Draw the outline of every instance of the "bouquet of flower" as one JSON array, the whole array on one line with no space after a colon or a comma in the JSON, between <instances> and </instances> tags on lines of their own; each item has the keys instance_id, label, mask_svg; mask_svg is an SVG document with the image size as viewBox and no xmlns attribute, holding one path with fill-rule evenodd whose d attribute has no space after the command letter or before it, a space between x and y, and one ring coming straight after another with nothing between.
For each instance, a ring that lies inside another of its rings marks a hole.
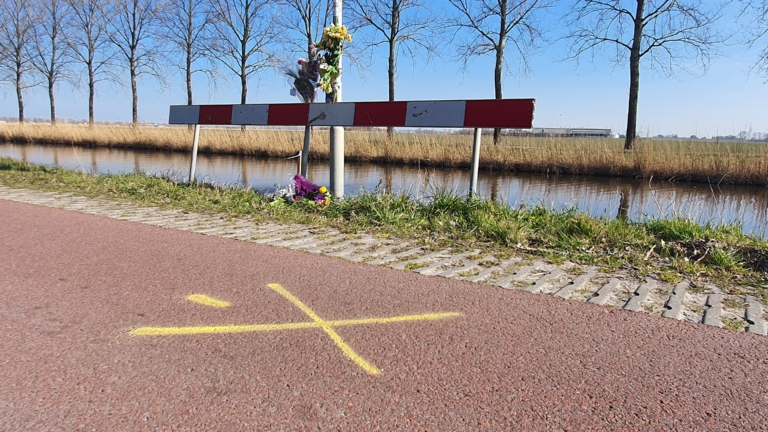
<instances>
[{"instance_id":1,"label":"bouquet of flower","mask_svg":"<svg viewBox=\"0 0 768 432\"><path fill-rule=\"evenodd\" d=\"M344 41L352 42L352 37L345 26L332 25L324 30L321 41L317 42L315 45L318 50L324 51L323 58L323 65L320 66L321 72L319 87L328 95L334 95L334 86L340 74L340 60L343 49ZM331 96L331 101L335 103L335 97Z\"/></svg>"},{"instance_id":2,"label":"bouquet of flower","mask_svg":"<svg viewBox=\"0 0 768 432\"><path fill-rule=\"evenodd\" d=\"M299 174L295 174L291 179L291 185L283 189L278 188L275 194L269 197L275 205L280 204L305 202L327 206L332 202L332 196L325 186L320 186L313 183Z\"/></svg>"},{"instance_id":3,"label":"bouquet of flower","mask_svg":"<svg viewBox=\"0 0 768 432\"><path fill-rule=\"evenodd\" d=\"M291 86L292 84L291 94L297 96L303 103L312 103L315 99L315 90L318 85L322 56L318 53L314 45L309 45L309 60L302 58L298 60L298 69L288 68L284 68L284 73L292 79Z\"/></svg>"}]
</instances>

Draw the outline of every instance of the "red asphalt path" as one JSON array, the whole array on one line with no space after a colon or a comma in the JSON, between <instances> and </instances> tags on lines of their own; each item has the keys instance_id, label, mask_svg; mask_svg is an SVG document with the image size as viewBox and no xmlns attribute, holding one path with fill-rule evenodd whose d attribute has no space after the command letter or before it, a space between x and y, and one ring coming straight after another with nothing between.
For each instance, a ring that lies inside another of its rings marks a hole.
<instances>
[{"instance_id":1,"label":"red asphalt path","mask_svg":"<svg viewBox=\"0 0 768 432\"><path fill-rule=\"evenodd\" d=\"M415 430L768 430L768 338L561 299L406 272L265 246L0 200L0 431L87 430ZM383 373L373 376L352 362L321 328L246 333L170 336L133 336L130 330L145 326L183 326L311 322L311 318L267 285L278 283L325 320L380 317L437 312L459 312L462 316L442 320L334 327L345 343ZM203 294L232 303L220 310L186 300L189 294Z\"/></svg>"}]
</instances>

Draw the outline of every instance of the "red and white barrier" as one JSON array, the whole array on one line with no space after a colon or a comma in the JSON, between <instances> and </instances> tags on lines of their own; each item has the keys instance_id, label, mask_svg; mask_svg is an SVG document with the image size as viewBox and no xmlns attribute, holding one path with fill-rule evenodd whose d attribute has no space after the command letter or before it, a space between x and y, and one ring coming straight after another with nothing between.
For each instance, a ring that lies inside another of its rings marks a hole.
<instances>
[{"instance_id":1,"label":"red and white barrier","mask_svg":"<svg viewBox=\"0 0 768 432\"><path fill-rule=\"evenodd\" d=\"M353 102L329 104L256 104L234 105L178 105L170 107L169 124L182 124L195 125L195 129L190 170L190 182L194 182L200 125L306 126L384 127L437 128L475 128L470 187L470 196L476 195L481 134L483 128L515 128L528 129L533 127L534 99L484 100L391 102ZM343 194L343 139L340 168L337 172L332 158L331 173L333 193L340 198ZM308 134L305 138L305 146L308 150ZM333 178L341 178L334 184Z\"/></svg>"},{"instance_id":2,"label":"red and white barrier","mask_svg":"<svg viewBox=\"0 0 768 432\"><path fill-rule=\"evenodd\" d=\"M169 124L284 126L309 126L384 127L439 128L529 128L533 127L534 99L503 99L497 100L387 102L345 102L333 104L266 104L170 106Z\"/></svg>"}]
</instances>

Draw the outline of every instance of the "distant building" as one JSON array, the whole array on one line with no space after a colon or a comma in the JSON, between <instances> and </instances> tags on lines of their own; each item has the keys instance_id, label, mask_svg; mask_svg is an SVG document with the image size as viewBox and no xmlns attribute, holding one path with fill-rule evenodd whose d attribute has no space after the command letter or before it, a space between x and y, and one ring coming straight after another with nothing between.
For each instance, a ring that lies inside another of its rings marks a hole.
<instances>
[{"instance_id":1,"label":"distant building","mask_svg":"<svg viewBox=\"0 0 768 432\"><path fill-rule=\"evenodd\" d=\"M612 138L619 138L619 134L609 129L585 128L533 128L531 129L511 129L504 131L504 135L513 136L527 136L550 137L589 137Z\"/></svg>"}]
</instances>

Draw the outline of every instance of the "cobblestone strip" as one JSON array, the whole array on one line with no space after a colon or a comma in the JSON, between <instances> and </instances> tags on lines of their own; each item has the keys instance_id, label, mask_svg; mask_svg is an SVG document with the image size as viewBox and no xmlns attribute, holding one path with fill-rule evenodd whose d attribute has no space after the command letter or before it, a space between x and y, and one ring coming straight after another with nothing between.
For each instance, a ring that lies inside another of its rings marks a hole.
<instances>
[{"instance_id":1,"label":"cobblestone strip","mask_svg":"<svg viewBox=\"0 0 768 432\"><path fill-rule=\"evenodd\" d=\"M572 292L579 290L585 287L588 282L594 277L596 273L596 268L591 266L586 273L579 276L575 279L569 284L561 288L554 293L555 296L566 299L570 299Z\"/></svg>"},{"instance_id":2,"label":"cobblestone strip","mask_svg":"<svg viewBox=\"0 0 768 432\"><path fill-rule=\"evenodd\" d=\"M665 306L666 310L662 314L663 317L677 319L681 319L681 309L683 301L685 297L687 287L689 286L688 282L681 282L676 285L672 293Z\"/></svg>"},{"instance_id":3,"label":"cobblestone strip","mask_svg":"<svg viewBox=\"0 0 768 432\"><path fill-rule=\"evenodd\" d=\"M550 280L559 278L566 273L563 269L557 268L548 274L540 278L532 285L524 288L524 290L533 293L538 293L542 291L544 287L548 284Z\"/></svg>"},{"instance_id":4,"label":"cobblestone strip","mask_svg":"<svg viewBox=\"0 0 768 432\"><path fill-rule=\"evenodd\" d=\"M523 259L515 257L503 262L496 266L491 267L481 271L475 276L468 277L464 279L470 282L480 282L484 280L493 275L493 273L505 271L507 267L517 263Z\"/></svg>"},{"instance_id":5,"label":"cobblestone strip","mask_svg":"<svg viewBox=\"0 0 768 432\"><path fill-rule=\"evenodd\" d=\"M746 330L748 332L766 336L766 327L765 322L762 318L763 312L763 308L754 296L746 296L746 320L749 324Z\"/></svg>"},{"instance_id":6,"label":"cobblestone strip","mask_svg":"<svg viewBox=\"0 0 768 432\"><path fill-rule=\"evenodd\" d=\"M707 325L718 327L722 327L721 317L723 313L722 301L725 295L721 294L710 294L707 298L706 305L710 308L705 311L703 318L703 323Z\"/></svg>"},{"instance_id":7,"label":"cobblestone strip","mask_svg":"<svg viewBox=\"0 0 768 432\"><path fill-rule=\"evenodd\" d=\"M454 255L447 258L443 260L438 261L422 269L416 270L417 273L425 275L433 275L436 273L438 273L445 268L453 266L455 263L460 262L470 254L463 253L465 254Z\"/></svg>"},{"instance_id":8,"label":"cobblestone strip","mask_svg":"<svg viewBox=\"0 0 768 432\"><path fill-rule=\"evenodd\" d=\"M529 266L525 266L519 269L513 274L503 278L495 283L494 285L506 289L510 289L510 283L521 280L528 276L533 270L538 270L544 266L544 261L538 260Z\"/></svg>"},{"instance_id":9,"label":"cobblestone strip","mask_svg":"<svg viewBox=\"0 0 768 432\"><path fill-rule=\"evenodd\" d=\"M438 274L439 276L449 278L471 271L479 267L481 262L493 260L495 258L492 256L487 256L482 259L469 261L460 267L455 267Z\"/></svg>"},{"instance_id":10,"label":"cobblestone strip","mask_svg":"<svg viewBox=\"0 0 768 432\"><path fill-rule=\"evenodd\" d=\"M651 290L655 287L657 283L655 279L648 278L645 283L640 285L635 291L633 295L627 302L624 308L632 311L639 312L641 309L641 305L646 301Z\"/></svg>"},{"instance_id":11,"label":"cobblestone strip","mask_svg":"<svg viewBox=\"0 0 768 432\"><path fill-rule=\"evenodd\" d=\"M175 209L164 210L157 207L138 207L134 204L108 201L67 194L60 194L0 186L0 198L163 227L315 253L421 273L493 285L507 289L528 281L523 290L573 300L620 307L622 302L625 309L638 312L662 311L661 315L668 318L696 320L710 326L738 328L740 324L748 332L764 335L768 332L768 326L763 318L764 309L757 297L725 295L715 286L704 287L710 294L687 294L687 281L674 286L649 278L643 283L630 278L622 272L612 275L601 273L594 267L585 268L572 264L555 268L541 259L521 267L522 258L512 257L486 268L484 264L497 262L497 258L489 254L480 259L469 259L470 253L454 254L450 249L431 252L398 239L380 239L362 232L354 235L342 233L335 229L273 223L256 223L246 219L229 218L219 214L197 214ZM571 271L581 274L564 286L558 286L556 280L567 277ZM618 289L623 285L627 287L638 286L632 294ZM608 282L596 288L594 280L604 281L609 277ZM542 275L534 280L536 272Z\"/></svg>"},{"instance_id":12,"label":"cobblestone strip","mask_svg":"<svg viewBox=\"0 0 768 432\"><path fill-rule=\"evenodd\" d=\"M612 290L614 290L619 287L620 281L618 278L611 278L608 283L602 286L592 297L588 299L588 302L600 305L604 305L610 296Z\"/></svg>"},{"instance_id":13,"label":"cobblestone strip","mask_svg":"<svg viewBox=\"0 0 768 432\"><path fill-rule=\"evenodd\" d=\"M381 265L406 257L418 254L423 253L423 249L421 247L417 247L396 254L382 257L382 258L371 261L368 263L375 265Z\"/></svg>"},{"instance_id":14,"label":"cobblestone strip","mask_svg":"<svg viewBox=\"0 0 768 432\"><path fill-rule=\"evenodd\" d=\"M426 261L427 262L436 259L446 258L450 258L450 250L442 250L440 251L431 253L431 254L424 255L411 259L403 261L390 265L391 268L401 270L411 267L411 270L415 270L427 265Z\"/></svg>"},{"instance_id":15,"label":"cobblestone strip","mask_svg":"<svg viewBox=\"0 0 768 432\"><path fill-rule=\"evenodd\" d=\"M367 258L374 259L382 256L395 249L408 246L408 243L401 243L397 244L381 244L375 249L371 251L366 251L351 255L347 257L348 260L356 262L363 262Z\"/></svg>"}]
</instances>

